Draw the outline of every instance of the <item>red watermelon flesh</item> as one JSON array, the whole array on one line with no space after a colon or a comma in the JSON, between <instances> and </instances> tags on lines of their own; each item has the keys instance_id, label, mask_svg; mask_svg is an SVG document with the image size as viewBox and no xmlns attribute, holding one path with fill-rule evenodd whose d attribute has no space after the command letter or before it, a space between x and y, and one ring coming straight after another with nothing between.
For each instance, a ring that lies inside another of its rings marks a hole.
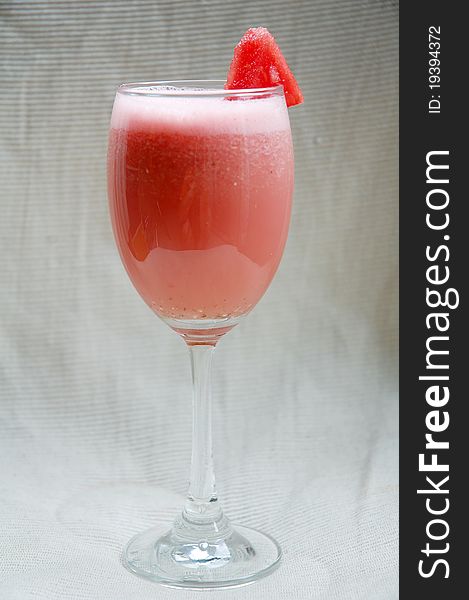
<instances>
[{"instance_id":1,"label":"red watermelon flesh","mask_svg":"<svg viewBox=\"0 0 469 600\"><path fill-rule=\"evenodd\" d=\"M286 102L288 107L303 103L304 98L298 84L273 36L265 27L249 28L235 48L234 56L229 69L225 89L237 89L270 87L283 84Z\"/></svg>"}]
</instances>

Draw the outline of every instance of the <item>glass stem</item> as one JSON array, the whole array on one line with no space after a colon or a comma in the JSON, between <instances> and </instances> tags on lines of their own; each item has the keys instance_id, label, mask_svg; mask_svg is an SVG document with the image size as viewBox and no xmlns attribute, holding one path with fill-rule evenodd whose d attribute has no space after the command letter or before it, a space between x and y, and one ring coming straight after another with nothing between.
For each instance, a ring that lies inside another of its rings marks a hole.
<instances>
[{"instance_id":1,"label":"glass stem","mask_svg":"<svg viewBox=\"0 0 469 600\"><path fill-rule=\"evenodd\" d=\"M191 471L188 497L181 518L176 525L176 530L185 538L209 540L227 538L232 532L229 521L224 515L217 500L212 452L211 401L211 363L216 342L189 344L191 358L193 389L193 429Z\"/></svg>"},{"instance_id":2,"label":"glass stem","mask_svg":"<svg viewBox=\"0 0 469 600\"><path fill-rule=\"evenodd\" d=\"M217 498L213 465L212 444L211 401L211 367L214 345L189 345L191 360L193 391L193 419L191 468L190 483L188 496L190 502L203 503L216 502Z\"/></svg>"}]
</instances>

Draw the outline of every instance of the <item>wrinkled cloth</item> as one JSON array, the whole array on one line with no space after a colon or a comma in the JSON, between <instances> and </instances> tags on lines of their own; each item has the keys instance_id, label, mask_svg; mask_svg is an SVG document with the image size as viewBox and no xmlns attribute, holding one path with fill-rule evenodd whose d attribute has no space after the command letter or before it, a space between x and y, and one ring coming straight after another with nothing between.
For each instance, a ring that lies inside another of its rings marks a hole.
<instances>
[{"instance_id":1,"label":"wrinkled cloth","mask_svg":"<svg viewBox=\"0 0 469 600\"><path fill-rule=\"evenodd\" d=\"M397 513L398 491L397 422L397 3L390 1L317 0L313 2L120 0L81 2L1 2L0 7L0 207L0 331L0 600L145 600L194 597L195 592L170 590L137 578L121 565L122 546L134 534L162 519L171 520L182 506L189 474L191 423L189 360L183 342L146 308L125 275L114 244L107 211L105 164L108 125L115 89L123 81L224 77L234 45L249 26L264 25L274 33L304 92L305 104L290 111L296 157L296 187L289 241L277 277L257 308L221 342L215 356L213 380L215 461L220 498L231 520L268 531L284 548L284 561L278 572L252 586L226 592L211 592L212 599L393 600L397 598Z\"/></svg>"}]
</instances>

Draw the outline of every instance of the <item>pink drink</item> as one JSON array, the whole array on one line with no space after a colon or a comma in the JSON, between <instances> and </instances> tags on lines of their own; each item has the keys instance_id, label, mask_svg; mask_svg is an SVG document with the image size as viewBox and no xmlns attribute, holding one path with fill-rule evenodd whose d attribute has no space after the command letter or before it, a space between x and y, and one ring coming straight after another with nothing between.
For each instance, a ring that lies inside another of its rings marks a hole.
<instances>
[{"instance_id":1,"label":"pink drink","mask_svg":"<svg viewBox=\"0 0 469 600\"><path fill-rule=\"evenodd\" d=\"M113 228L122 260L134 285L148 305L162 317L179 320L224 319L245 314L258 302L273 278L282 254L288 232L293 184L293 153L287 109L282 94L271 93L255 98L227 100L219 95L199 96L192 90L190 95L167 96L162 90L159 95L118 93L112 115L109 154L109 196Z\"/></svg>"}]
</instances>

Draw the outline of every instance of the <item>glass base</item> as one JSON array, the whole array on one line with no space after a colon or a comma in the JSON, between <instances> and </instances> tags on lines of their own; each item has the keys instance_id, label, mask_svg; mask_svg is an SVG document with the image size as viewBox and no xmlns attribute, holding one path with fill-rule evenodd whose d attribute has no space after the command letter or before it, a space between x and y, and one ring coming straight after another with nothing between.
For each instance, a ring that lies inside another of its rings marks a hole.
<instances>
[{"instance_id":1,"label":"glass base","mask_svg":"<svg viewBox=\"0 0 469 600\"><path fill-rule=\"evenodd\" d=\"M241 526L230 527L229 537L199 541L194 540L184 541L172 530L168 531L168 524L162 524L132 538L124 550L124 565L132 572L141 577L152 580L169 587L200 589L227 588L243 586L256 581L272 572L279 564L281 557L281 550L277 542L265 534L253 529Z\"/></svg>"}]
</instances>

